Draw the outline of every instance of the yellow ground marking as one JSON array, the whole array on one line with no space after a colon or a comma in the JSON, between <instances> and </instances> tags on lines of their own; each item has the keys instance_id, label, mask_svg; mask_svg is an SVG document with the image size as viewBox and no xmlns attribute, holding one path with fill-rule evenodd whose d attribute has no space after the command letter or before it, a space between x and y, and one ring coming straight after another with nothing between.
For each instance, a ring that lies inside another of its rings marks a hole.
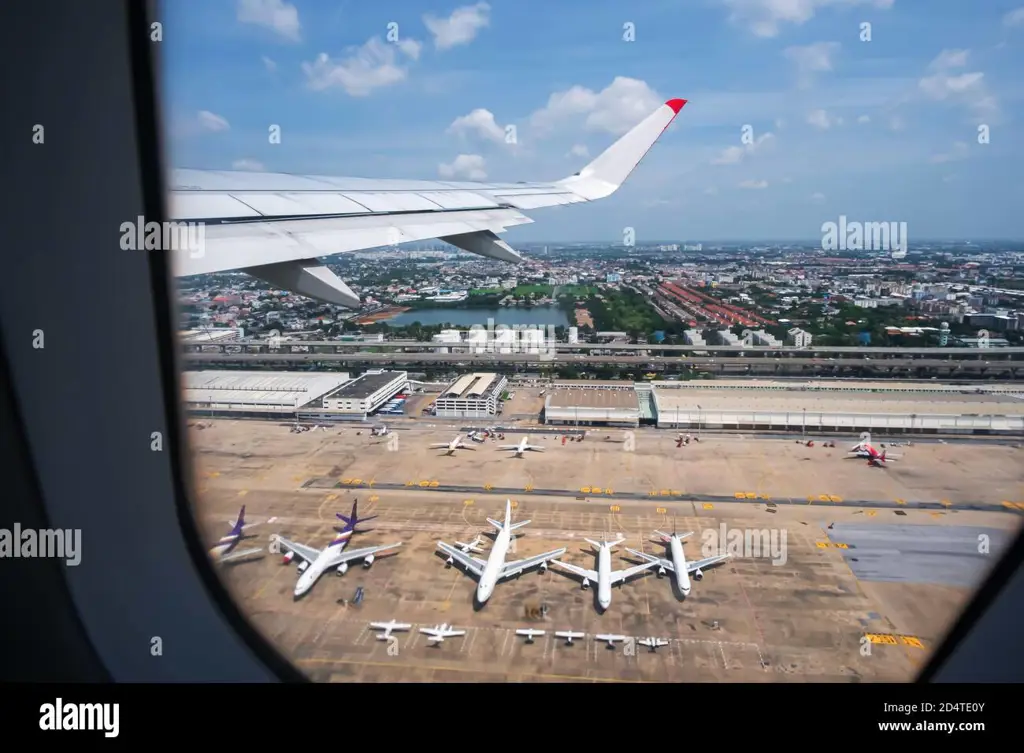
<instances>
[{"instance_id":1,"label":"yellow ground marking","mask_svg":"<svg viewBox=\"0 0 1024 753\"><path fill-rule=\"evenodd\" d=\"M430 485L430 481L423 480L425 481L419 481L418 486L422 488L428 488Z\"/></svg>"},{"instance_id":2,"label":"yellow ground marking","mask_svg":"<svg viewBox=\"0 0 1024 753\"><path fill-rule=\"evenodd\" d=\"M865 637L867 637L870 642L875 644L890 645L899 645L896 637L886 634L866 634Z\"/></svg>"},{"instance_id":3,"label":"yellow ground marking","mask_svg":"<svg viewBox=\"0 0 1024 753\"><path fill-rule=\"evenodd\" d=\"M409 481L405 483L406 488L407 487L411 487L416 485L416 482L414 481Z\"/></svg>"},{"instance_id":4,"label":"yellow ground marking","mask_svg":"<svg viewBox=\"0 0 1024 753\"><path fill-rule=\"evenodd\" d=\"M744 495L746 499L757 499L757 494L753 492L748 492Z\"/></svg>"},{"instance_id":5,"label":"yellow ground marking","mask_svg":"<svg viewBox=\"0 0 1024 753\"><path fill-rule=\"evenodd\" d=\"M604 493L607 495L613 495L614 493L613 489L609 488L605 488Z\"/></svg>"},{"instance_id":6,"label":"yellow ground marking","mask_svg":"<svg viewBox=\"0 0 1024 753\"><path fill-rule=\"evenodd\" d=\"M919 638L912 636L902 636L901 639L903 644L906 645L921 649L925 648L922 642Z\"/></svg>"},{"instance_id":7,"label":"yellow ground marking","mask_svg":"<svg viewBox=\"0 0 1024 753\"><path fill-rule=\"evenodd\" d=\"M809 496L807 497L808 503L808 504L812 504L815 501L813 497Z\"/></svg>"},{"instance_id":8,"label":"yellow ground marking","mask_svg":"<svg viewBox=\"0 0 1024 753\"><path fill-rule=\"evenodd\" d=\"M737 499L744 499L746 495L745 494L744 492L735 492L733 496Z\"/></svg>"},{"instance_id":9,"label":"yellow ground marking","mask_svg":"<svg viewBox=\"0 0 1024 753\"><path fill-rule=\"evenodd\" d=\"M667 513L667 509L662 507L660 507L656 509L656 513L659 514L665 514Z\"/></svg>"},{"instance_id":10,"label":"yellow ground marking","mask_svg":"<svg viewBox=\"0 0 1024 753\"><path fill-rule=\"evenodd\" d=\"M525 672L507 672L498 670L464 666L450 666L404 663L385 661L352 660L344 659L312 659L296 659L295 664L304 665L317 664L322 665L339 664L378 667L399 668L413 670L436 671L451 671L475 674L510 675L543 679L570 681L618 683L646 683L652 681L614 678L590 677L562 674Z\"/></svg>"},{"instance_id":11,"label":"yellow ground marking","mask_svg":"<svg viewBox=\"0 0 1024 753\"><path fill-rule=\"evenodd\" d=\"M616 505L611 505L609 509L613 513L621 512L620 511L620 506Z\"/></svg>"},{"instance_id":12,"label":"yellow ground marking","mask_svg":"<svg viewBox=\"0 0 1024 753\"><path fill-rule=\"evenodd\" d=\"M771 499L770 495L765 494L761 494L759 498L765 501L770 501Z\"/></svg>"},{"instance_id":13,"label":"yellow ground marking","mask_svg":"<svg viewBox=\"0 0 1024 753\"><path fill-rule=\"evenodd\" d=\"M379 496L377 495L371 495L368 500L368 502L373 503L379 501Z\"/></svg>"},{"instance_id":14,"label":"yellow ground marking","mask_svg":"<svg viewBox=\"0 0 1024 753\"><path fill-rule=\"evenodd\" d=\"M493 485L488 483L483 485L484 490L489 491L493 490L494 486Z\"/></svg>"},{"instance_id":15,"label":"yellow ground marking","mask_svg":"<svg viewBox=\"0 0 1024 753\"><path fill-rule=\"evenodd\" d=\"M237 496L239 497L243 497L247 495L248 491L247 489L243 489L238 492Z\"/></svg>"},{"instance_id":16,"label":"yellow ground marking","mask_svg":"<svg viewBox=\"0 0 1024 753\"><path fill-rule=\"evenodd\" d=\"M823 502L827 502L830 501L829 495L828 495L823 494L818 496L818 500Z\"/></svg>"},{"instance_id":17,"label":"yellow ground marking","mask_svg":"<svg viewBox=\"0 0 1024 753\"><path fill-rule=\"evenodd\" d=\"M532 492L534 489L534 487L531 483L530 485L526 485L524 489L525 492Z\"/></svg>"},{"instance_id":18,"label":"yellow ground marking","mask_svg":"<svg viewBox=\"0 0 1024 753\"><path fill-rule=\"evenodd\" d=\"M324 501L325 503L331 501L332 501L338 497L338 494L334 493L330 493L325 497Z\"/></svg>"},{"instance_id":19,"label":"yellow ground marking","mask_svg":"<svg viewBox=\"0 0 1024 753\"><path fill-rule=\"evenodd\" d=\"M952 502L950 500L946 499L942 499L939 503L943 506L948 508L952 506Z\"/></svg>"},{"instance_id":20,"label":"yellow ground marking","mask_svg":"<svg viewBox=\"0 0 1024 753\"><path fill-rule=\"evenodd\" d=\"M466 499L462 502L465 506L469 506L474 504L474 500L470 499Z\"/></svg>"},{"instance_id":21,"label":"yellow ground marking","mask_svg":"<svg viewBox=\"0 0 1024 753\"><path fill-rule=\"evenodd\" d=\"M435 480L433 480L429 483L430 488L437 488L439 485L439 481Z\"/></svg>"},{"instance_id":22,"label":"yellow ground marking","mask_svg":"<svg viewBox=\"0 0 1024 753\"><path fill-rule=\"evenodd\" d=\"M684 493L683 492L679 490L669 490L671 491L671 495L676 496L680 496Z\"/></svg>"},{"instance_id":23,"label":"yellow ground marking","mask_svg":"<svg viewBox=\"0 0 1024 753\"><path fill-rule=\"evenodd\" d=\"M897 498L896 497L895 502L900 505L906 505L906 501L901 498Z\"/></svg>"},{"instance_id":24,"label":"yellow ground marking","mask_svg":"<svg viewBox=\"0 0 1024 753\"><path fill-rule=\"evenodd\" d=\"M843 501L844 500L840 497L835 495L829 495L828 500L834 503L842 503Z\"/></svg>"},{"instance_id":25,"label":"yellow ground marking","mask_svg":"<svg viewBox=\"0 0 1024 753\"><path fill-rule=\"evenodd\" d=\"M830 542L815 542L817 547L822 549L827 548L830 546Z\"/></svg>"},{"instance_id":26,"label":"yellow ground marking","mask_svg":"<svg viewBox=\"0 0 1024 753\"><path fill-rule=\"evenodd\" d=\"M660 492L659 492L661 496L670 496L671 494L671 490L660 490Z\"/></svg>"},{"instance_id":27,"label":"yellow ground marking","mask_svg":"<svg viewBox=\"0 0 1024 753\"><path fill-rule=\"evenodd\" d=\"M352 485L360 485L364 482L361 479L357 478L353 478L351 482Z\"/></svg>"},{"instance_id":28,"label":"yellow ground marking","mask_svg":"<svg viewBox=\"0 0 1024 753\"><path fill-rule=\"evenodd\" d=\"M514 509L518 507L518 501L513 499L509 501L511 506Z\"/></svg>"},{"instance_id":29,"label":"yellow ground marking","mask_svg":"<svg viewBox=\"0 0 1024 753\"><path fill-rule=\"evenodd\" d=\"M872 517L877 515L877 511L875 510L867 510L866 512L865 510L865 515L869 517Z\"/></svg>"},{"instance_id":30,"label":"yellow ground marking","mask_svg":"<svg viewBox=\"0 0 1024 753\"><path fill-rule=\"evenodd\" d=\"M849 549L848 544L844 543L835 543L833 544L835 548L844 549Z\"/></svg>"},{"instance_id":31,"label":"yellow ground marking","mask_svg":"<svg viewBox=\"0 0 1024 753\"><path fill-rule=\"evenodd\" d=\"M704 508L702 509L708 510L713 509L713 504L711 503L703 503L702 507Z\"/></svg>"},{"instance_id":32,"label":"yellow ground marking","mask_svg":"<svg viewBox=\"0 0 1024 753\"><path fill-rule=\"evenodd\" d=\"M591 487L587 486L580 488L580 492L583 494L587 494L591 493Z\"/></svg>"}]
</instances>

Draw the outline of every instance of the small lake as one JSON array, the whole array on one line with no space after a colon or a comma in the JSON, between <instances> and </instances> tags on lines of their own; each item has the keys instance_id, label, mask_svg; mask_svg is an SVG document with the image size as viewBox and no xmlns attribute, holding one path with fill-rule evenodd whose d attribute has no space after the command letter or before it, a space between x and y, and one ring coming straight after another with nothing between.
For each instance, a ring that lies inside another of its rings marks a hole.
<instances>
[{"instance_id":1,"label":"small lake","mask_svg":"<svg viewBox=\"0 0 1024 753\"><path fill-rule=\"evenodd\" d=\"M424 325L434 325L448 323L460 328L468 328L474 325L487 326L489 318L496 325L539 325L570 326L567 315L558 306L529 308L513 307L450 309L428 309L407 311L393 318L380 322L393 326L407 326L417 321Z\"/></svg>"}]
</instances>

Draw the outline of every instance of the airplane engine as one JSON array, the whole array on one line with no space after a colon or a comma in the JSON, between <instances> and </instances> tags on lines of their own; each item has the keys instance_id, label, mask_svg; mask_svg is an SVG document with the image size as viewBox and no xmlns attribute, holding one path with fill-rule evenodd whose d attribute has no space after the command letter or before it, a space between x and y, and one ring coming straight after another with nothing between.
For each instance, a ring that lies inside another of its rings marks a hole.
<instances>
[{"instance_id":1,"label":"airplane engine","mask_svg":"<svg viewBox=\"0 0 1024 753\"><path fill-rule=\"evenodd\" d=\"M301 573L305 571L309 566L309 562L304 561L299 564L297 570L300 574Z\"/></svg>"},{"instance_id":2,"label":"airplane engine","mask_svg":"<svg viewBox=\"0 0 1024 753\"><path fill-rule=\"evenodd\" d=\"M581 586L582 590L588 590L590 586L589 580L585 579L581 582Z\"/></svg>"},{"instance_id":3,"label":"airplane engine","mask_svg":"<svg viewBox=\"0 0 1024 753\"><path fill-rule=\"evenodd\" d=\"M289 564L294 558L294 552L288 551L283 557L283 564Z\"/></svg>"},{"instance_id":4,"label":"airplane engine","mask_svg":"<svg viewBox=\"0 0 1024 753\"><path fill-rule=\"evenodd\" d=\"M666 573L666 569L663 567L659 567L657 571L657 577L663 577Z\"/></svg>"},{"instance_id":5,"label":"airplane engine","mask_svg":"<svg viewBox=\"0 0 1024 753\"><path fill-rule=\"evenodd\" d=\"M545 561L540 564L539 571L543 573L547 571L548 569L548 563Z\"/></svg>"},{"instance_id":6,"label":"airplane engine","mask_svg":"<svg viewBox=\"0 0 1024 753\"><path fill-rule=\"evenodd\" d=\"M702 580L703 576L702 570L698 569L693 574L693 578L698 581Z\"/></svg>"},{"instance_id":7,"label":"airplane engine","mask_svg":"<svg viewBox=\"0 0 1024 753\"><path fill-rule=\"evenodd\" d=\"M364 559L364 567L369 568L375 560L375 555L371 554Z\"/></svg>"},{"instance_id":8,"label":"airplane engine","mask_svg":"<svg viewBox=\"0 0 1024 753\"><path fill-rule=\"evenodd\" d=\"M454 563L454 559L452 557L448 557L446 561L446 568L450 568L453 564Z\"/></svg>"},{"instance_id":9,"label":"airplane engine","mask_svg":"<svg viewBox=\"0 0 1024 753\"><path fill-rule=\"evenodd\" d=\"M344 575L348 571L349 567L348 563L343 563L338 566L336 571L339 576Z\"/></svg>"}]
</instances>

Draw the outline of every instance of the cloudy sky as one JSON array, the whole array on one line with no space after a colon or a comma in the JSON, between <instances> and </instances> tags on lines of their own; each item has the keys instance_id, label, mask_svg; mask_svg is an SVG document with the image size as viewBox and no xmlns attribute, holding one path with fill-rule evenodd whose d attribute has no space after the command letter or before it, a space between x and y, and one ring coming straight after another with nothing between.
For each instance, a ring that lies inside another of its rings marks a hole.
<instances>
[{"instance_id":1,"label":"cloudy sky","mask_svg":"<svg viewBox=\"0 0 1024 753\"><path fill-rule=\"evenodd\" d=\"M621 241L624 226L635 228L637 240L819 239L822 223L846 215L850 220L907 222L909 238L1022 239L1024 140L1020 119L1024 84L1024 0L496 0L462 5L441 0L170 0L164 3L163 65L167 143L174 166L394 178L518 181L557 179L573 173L666 99L681 97L689 102L618 194L590 205L532 211L535 224L510 230L508 241ZM270 126L280 126L280 143L270 143Z\"/></svg>"}]
</instances>

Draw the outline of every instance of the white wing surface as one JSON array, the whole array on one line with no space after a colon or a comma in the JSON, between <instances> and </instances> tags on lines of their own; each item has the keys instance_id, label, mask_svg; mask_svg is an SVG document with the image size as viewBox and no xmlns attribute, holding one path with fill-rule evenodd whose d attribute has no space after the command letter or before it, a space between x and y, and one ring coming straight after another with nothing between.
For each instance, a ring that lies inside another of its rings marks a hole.
<instances>
[{"instance_id":1,"label":"white wing surface","mask_svg":"<svg viewBox=\"0 0 1024 753\"><path fill-rule=\"evenodd\" d=\"M663 104L578 173L551 183L487 183L372 179L293 174L181 169L171 172L169 214L174 221L203 223L202 247L173 250L175 275L186 276L238 269L294 293L348 307L358 307L361 299L318 258L335 254L437 238L469 252L507 262L519 262L523 258L496 235L513 226L532 222L523 212L539 208L582 203L607 197L618 189L687 101L675 98Z\"/></svg>"},{"instance_id":2,"label":"white wing surface","mask_svg":"<svg viewBox=\"0 0 1024 753\"><path fill-rule=\"evenodd\" d=\"M311 547L293 542L277 535L276 540L280 547L292 552L302 559L312 564L321 553L321 551Z\"/></svg>"}]
</instances>

